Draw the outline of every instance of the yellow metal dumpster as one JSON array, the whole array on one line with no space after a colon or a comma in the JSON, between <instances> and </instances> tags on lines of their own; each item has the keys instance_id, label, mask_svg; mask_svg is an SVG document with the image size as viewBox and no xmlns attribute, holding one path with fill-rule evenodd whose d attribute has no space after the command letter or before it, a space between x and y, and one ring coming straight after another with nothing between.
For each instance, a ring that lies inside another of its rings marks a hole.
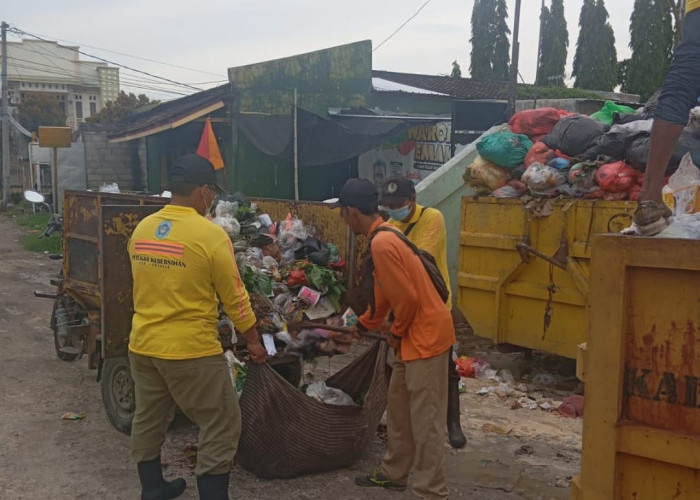
<instances>
[{"instance_id":1,"label":"yellow metal dumpster","mask_svg":"<svg viewBox=\"0 0 700 500\"><path fill-rule=\"evenodd\" d=\"M575 358L578 344L584 342L588 323L589 269L592 235L617 231L630 224L634 202L568 199L547 201L547 205L528 206L520 199L500 199L492 197L462 197L462 206L458 279L458 305L477 335L490 338L496 343L507 343Z\"/></svg>"},{"instance_id":2,"label":"yellow metal dumpster","mask_svg":"<svg viewBox=\"0 0 700 500\"><path fill-rule=\"evenodd\" d=\"M583 451L581 476L574 479L572 498L576 500L658 500L663 499L700 500L700 312L700 241L650 238L639 238L608 235L594 238L593 245L590 284L590 322L585 353L583 357L585 378L585 405L583 429Z\"/></svg>"}]
</instances>

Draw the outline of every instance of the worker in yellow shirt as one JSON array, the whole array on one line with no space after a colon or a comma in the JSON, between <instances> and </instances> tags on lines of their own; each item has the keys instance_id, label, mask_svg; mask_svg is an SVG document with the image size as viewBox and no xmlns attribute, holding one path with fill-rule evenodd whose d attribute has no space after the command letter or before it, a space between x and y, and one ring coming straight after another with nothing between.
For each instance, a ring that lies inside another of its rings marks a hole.
<instances>
[{"instance_id":1,"label":"worker in yellow shirt","mask_svg":"<svg viewBox=\"0 0 700 500\"><path fill-rule=\"evenodd\" d=\"M142 500L162 500L179 497L187 486L182 478L167 482L162 475L160 450L177 405L199 428L199 446L195 470L200 500L228 500L229 475L241 430L241 415L217 331L219 300L239 331L243 332L253 362L264 363L266 352L259 340L254 313L234 259L232 243L224 230L203 217L209 210L217 192L215 171L208 159L192 154L177 159L170 171L171 204L139 222L127 246L132 266L134 310L129 346L130 367L135 386L136 407L131 432L132 449L142 487Z\"/></svg>"},{"instance_id":2,"label":"worker in yellow shirt","mask_svg":"<svg viewBox=\"0 0 700 500\"><path fill-rule=\"evenodd\" d=\"M671 212L665 205L662 199L662 190L665 172L677 142L689 120L689 111L698 104L700 93L700 0L687 0L685 17L681 42L674 50L673 62L667 75L655 110L651 134L649 155L643 184L639 197L638 205L633 216L633 225L622 232L650 236L657 234L667 227Z\"/></svg>"},{"instance_id":3,"label":"worker in yellow shirt","mask_svg":"<svg viewBox=\"0 0 700 500\"><path fill-rule=\"evenodd\" d=\"M450 288L446 251L446 230L443 216L439 210L417 204L415 187L411 180L402 176L392 176L385 181L382 187L380 203L385 206L390 218L389 222L403 232L412 243L433 255L448 288ZM449 443L456 448L461 448L467 443L461 427L460 416L459 391L458 385L460 379L453 362L451 349L447 367L449 376L447 422ZM451 309L451 295L447 302L447 307Z\"/></svg>"}]
</instances>

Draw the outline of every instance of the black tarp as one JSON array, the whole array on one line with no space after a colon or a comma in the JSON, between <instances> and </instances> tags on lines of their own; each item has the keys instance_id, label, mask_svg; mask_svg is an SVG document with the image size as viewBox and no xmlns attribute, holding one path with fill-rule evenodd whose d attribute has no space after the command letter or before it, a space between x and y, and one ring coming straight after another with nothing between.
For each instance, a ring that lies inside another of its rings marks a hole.
<instances>
[{"instance_id":1,"label":"black tarp","mask_svg":"<svg viewBox=\"0 0 700 500\"><path fill-rule=\"evenodd\" d=\"M352 117L324 118L301 108L297 108L297 131L298 161L301 166L315 166L332 164L350 159L380 146L389 140L403 134L410 128L424 122L412 120L376 117ZM294 161L293 115L267 115L251 113L244 113L237 116L238 128L258 150L269 156L274 156Z\"/></svg>"}]
</instances>

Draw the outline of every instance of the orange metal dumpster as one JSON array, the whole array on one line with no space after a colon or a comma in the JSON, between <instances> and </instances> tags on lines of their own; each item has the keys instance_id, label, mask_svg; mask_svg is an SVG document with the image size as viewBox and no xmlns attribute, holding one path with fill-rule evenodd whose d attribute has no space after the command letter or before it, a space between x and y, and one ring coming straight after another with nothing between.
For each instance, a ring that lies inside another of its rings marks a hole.
<instances>
[{"instance_id":1,"label":"orange metal dumpster","mask_svg":"<svg viewBox=\"0 0 700 500\"><path fill-rule=\"evenodd\" d=\"M585 388L582 471L572 484L574 500L602 500L606 499L655 500L661 499L700 500L700 331L700 241L604 235L593 239L590 287L590 319L586 347L583 353Z\"/></svg>"}]
</instances>

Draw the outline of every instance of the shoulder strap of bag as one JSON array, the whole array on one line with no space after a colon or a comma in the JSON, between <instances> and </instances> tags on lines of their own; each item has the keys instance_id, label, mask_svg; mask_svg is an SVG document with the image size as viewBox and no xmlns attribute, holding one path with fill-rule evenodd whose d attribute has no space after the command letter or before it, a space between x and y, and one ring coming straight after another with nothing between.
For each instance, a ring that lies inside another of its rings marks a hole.
<instances>
[{"instance_id":1,"label":"shoulder strap of bag","mask_svg":"<svg viewBox=\"0 0 700 500\"><path fill-rule=\"evenodd\" d=\"M408 236L415 226L420 220L424 212L426 207L422 207L419 216L417 220L409 225L404 233L405 236Z\"/></svg>"}]
</instances>

